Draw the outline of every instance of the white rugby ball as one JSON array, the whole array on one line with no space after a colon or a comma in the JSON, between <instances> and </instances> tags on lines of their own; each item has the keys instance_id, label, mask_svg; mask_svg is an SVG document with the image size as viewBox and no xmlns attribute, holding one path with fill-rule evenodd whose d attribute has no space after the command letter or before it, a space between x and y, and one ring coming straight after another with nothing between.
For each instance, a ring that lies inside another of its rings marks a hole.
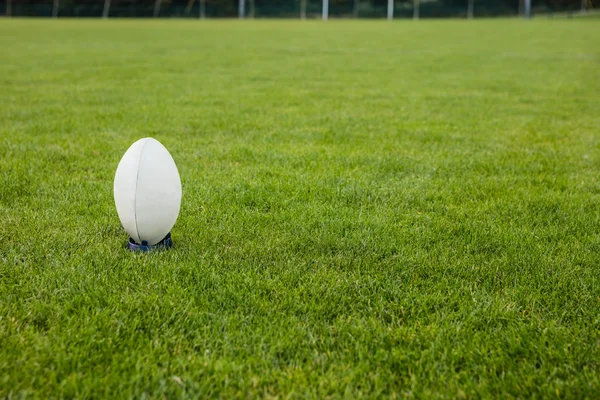
<instances>
[{"instance_id":1,"label":"white rugby ball","mask_svg":"<svg viewBox=\"0 0 600 400\"><path fill-rule=\"evenodd\" d=\"M175 162L166 148L159 142L152 138L143 138L131 145L120 161L116 171L114 183L114 197L117 210L121 223L129 235L140 245L145 240L150 246L158 243L168 234L175 223L179 214L182 194L180 178Z\"/></svg>"}]
</instances>

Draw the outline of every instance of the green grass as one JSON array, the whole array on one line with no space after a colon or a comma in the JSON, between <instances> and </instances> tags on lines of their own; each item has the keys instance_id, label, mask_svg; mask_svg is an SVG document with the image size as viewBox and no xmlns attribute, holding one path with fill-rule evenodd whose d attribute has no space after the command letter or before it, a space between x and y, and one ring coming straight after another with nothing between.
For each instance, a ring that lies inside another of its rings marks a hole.
<instances>
[{"instance_id":1,"label":"green grass","mask_svg":"<svg viewBox=\"0 0 600 400\"><path fill-rule=\"evenodd\" d=\"M390 396L425 398L483 397L596 398L600 390L600 28L594 19L571 20L399 21L332 21L328 23L289 21L201 21L0 20L0 397L182 398L213 397L345 398ZM117 162L131 143L144 136L156 137L169 149L179 167L184 194L172 251L133 255L124 248L127 239L114 208L112 185Z\"/></svg>"}]
</instances>

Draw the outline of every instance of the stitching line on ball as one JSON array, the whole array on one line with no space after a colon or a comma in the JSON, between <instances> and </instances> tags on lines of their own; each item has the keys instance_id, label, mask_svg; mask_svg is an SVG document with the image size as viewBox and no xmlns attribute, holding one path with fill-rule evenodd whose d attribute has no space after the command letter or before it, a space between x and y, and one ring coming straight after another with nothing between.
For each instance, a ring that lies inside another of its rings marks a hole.
<instances>
[{"instance_id":1,"label":"stitching line on ball","mask_svg":"<svg viewBox=\"0 0 600 400\"><path fill-rule=\"evenodd\" d=\"M137 219L137 188L139 180L139 174L141 161L144 149L150 138L146 138L144 142L140 151L140 155L138 161L136 177L134 195L134 218L137 237L141 244L142 240L139 233Z\"/></svg>"}]
</instances>

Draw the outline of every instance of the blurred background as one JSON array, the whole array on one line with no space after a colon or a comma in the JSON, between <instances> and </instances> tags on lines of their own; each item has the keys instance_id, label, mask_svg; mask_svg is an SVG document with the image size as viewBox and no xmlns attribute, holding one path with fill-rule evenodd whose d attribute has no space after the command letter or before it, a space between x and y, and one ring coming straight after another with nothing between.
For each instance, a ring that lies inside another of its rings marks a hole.
<instances>
[{"instance_id":1,"label":"blurred background","mask_svg":"<svg viewBox=\"0 0 600 400\"><path fill-rule=\"evenodd\" d=\"M593 10L596 5L592 3L599 0L531 0L530 9L524 0L0 0L0 16L27 17L93 17L116 18L146 18L150 17L165 18L314 18L405 18L467 18L509 16L524 16L529 12L531 16L556 17L572 17Z\"/></svg>"}]
</instances>

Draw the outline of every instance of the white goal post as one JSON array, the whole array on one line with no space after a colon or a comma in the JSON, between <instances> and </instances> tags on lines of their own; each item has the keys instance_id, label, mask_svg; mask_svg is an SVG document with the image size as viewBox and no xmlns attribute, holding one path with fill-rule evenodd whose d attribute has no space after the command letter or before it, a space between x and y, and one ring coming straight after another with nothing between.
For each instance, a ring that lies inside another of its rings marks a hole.
<instances>
[{"instance_id":1,"label":"white goal post","mask_svg":"<svg viewBox=\"0 0 600 400\"><path fill-rule=\"evenodd\" d=\"M531 18L531 0L524 0L524 15L527 19Z\"/></svg>"},{"instance_id":2,"label":"white goal post","mask_svg":"<svg viewBox=\"0 0 600 400\"><path fill-rule=\"evenodd\" d=\"M104 19L108 18L110 9L111 0L105 0L103 12L102 16Z\"/></svg>"},{"instance_id":3,"label":"white goal post","mask_svg":"<svg viewBox=\"0 0 600 400\"><path fill-rule=\"evenodd\" d=\"M240 19L244 19L245 13L245 0L239 0L238 7L238 18Z\"/></svg>"}]
</instances>

